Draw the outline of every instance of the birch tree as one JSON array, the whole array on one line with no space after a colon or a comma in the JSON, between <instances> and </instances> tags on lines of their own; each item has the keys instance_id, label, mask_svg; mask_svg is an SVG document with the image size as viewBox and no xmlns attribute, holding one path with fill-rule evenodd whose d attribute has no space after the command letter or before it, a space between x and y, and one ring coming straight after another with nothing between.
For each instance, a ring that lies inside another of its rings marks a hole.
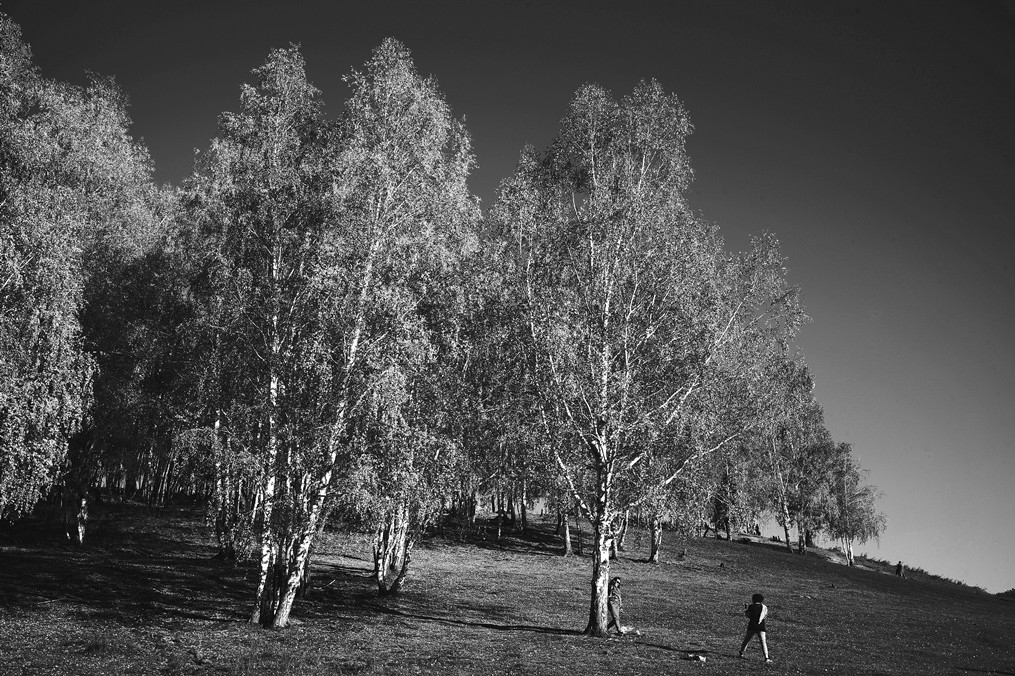
<instances>
[{"instance_id":1,"label":"birch tree","mask_svg":"<svg viewBox=\"0 0 1015 676\"><path fill-rule=\"evenodd\" d=\"M887 526L887 517L877 509L878 488L865 482L867 472L853 455L851 446L846 443L838 443L836 447L837 460L828 508L828 533L832 538L840 541L848 565L854 566L853 543L863 544L871 540L879 538Z\"/></svg>"},{"instance_id":2,"label":"birch tree","mask_svg":"<svg viewBox=\"0 0 1015 676\"><path fill-rule=\"evenodd\" d=\"M242 88L239 112L221 116L219 132L192 183L189 207L210 244L209 273L214 279L207 304L215 310L210 316L221 385L207 390L225 399L207 402L205 425L221 436L222 443L248 450L257 460L260 545L259 576L251 621L284 626L288 616L287 596L291 581L299 582L306 553L301 545L317 514L307 499L321 489L316 481L323 424L326 439L338 433L326 425L343 423L342 400L331 399L331 353L326 351L327 303L320 281L329 234L334 195L330 129L323 116L317 90L307 80L302 57L296 48L273 51L265 65L254 71L256 83Z\"/></svg>"},{"instance_id":3,"label":"birch tree","mask_svg":"<svg viewBox=\"0 0 1015 676\"><path fill-rule=\"evenodd\" d=\"M469 345L464 335L463 318L469 295L466 262L477 253L478 200L468 191L467 178L474 164L470 139L461 121L455 119L434 80L420 76L407 48L391 38L379 45L362 71L355 71L346 79L353 91L342 123L343 145L341 160L342 217L360 258L344 264L358 278L353 288L359 295L349 303L361 323L353 327L349 344L361 352L358 402L349 451L352 462L369 476L360 506L375 531L375 575L381 595L397 591L405 577L416 535L433 520L452 491L461 463L462 440L457 421L458 391Z\"/></svg>"},{"instance_id":4,"label":"birch tree","mask_svg":"<svg viewBox=\"0 0 1015 676\"><path fill-rule=\"evenodd\" d=\"M593 525L594 549L587 635L605 636L610 543L616 516L628 505L618 504L617 479L650 459L670 470L657 481L664 486L676 480L688 462L722 452L743 430L729 428L731 414L723 393L744 391L729 382L758 380L754 348L792 335L802 318L794 291L785 284L783 263L773 239L763 237L746 256L727 255L717 229L691 211L684 197L692 176L684 144L692 128L682 104L653 81L641 83L619 102L598 86L588 85L577 91L558 135L544 154L525 150L515 174L503 183L494 215L512 257L507 266L524 304L530 344L539 376L538 396L569 441L554 456L582 509ZM587 467L593 484L588 491L576 480Z\"/></svg>"},{"instance_id":5,"label":"birch tree","mask_svg":"<svg viewBox=\"0 0 1015 676\"><path fill-rule=\"evenodd\" d=\"M239 113L224 115L215 141L197 178L192 207L213 243L209 307L220 309L210 314L222 387L207 388L225 399L210 402L205 425L258 459L259 579L251 622L285 627L296 595L305 582L312 545L326 512L333 483L348 488L358 469L369 467L374 472L364 485L383 485L384 498L395 494L392 482L404 488L394 508L383 512L378 528L390 526L396 542L398 566L412 549L406 538L421 517L410 496L430 496L408 457L448 457L434 447L441 423L434 413L442 361L457 349L458 262L468 249L478 206L464 183L473 162L467 135L431 82L418 76L406 49L393 40L376 49L365 69L346 78L353 92L343 119L333 126L324 119L317 90L307 81L303 59L296 48L275 51L255 74L257 83L243 88Z\"/></svg>"}]
</instances>

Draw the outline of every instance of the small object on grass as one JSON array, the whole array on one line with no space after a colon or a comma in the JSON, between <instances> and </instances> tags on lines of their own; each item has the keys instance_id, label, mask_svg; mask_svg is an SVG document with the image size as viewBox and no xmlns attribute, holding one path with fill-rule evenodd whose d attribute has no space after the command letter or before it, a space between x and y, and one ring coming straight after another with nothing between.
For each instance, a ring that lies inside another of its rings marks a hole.
<instances>
[{"instance_id":1,"label":"small object on grass","mask_svg":"<svg viewBox=\"0 0 1015 676\"><path fill-rule=\"evenodd\" d=\"M706 662L706 657L702 655L688 653L684 659L690 661L702 662L702 663Z\"/></svg>"}]
</instances>

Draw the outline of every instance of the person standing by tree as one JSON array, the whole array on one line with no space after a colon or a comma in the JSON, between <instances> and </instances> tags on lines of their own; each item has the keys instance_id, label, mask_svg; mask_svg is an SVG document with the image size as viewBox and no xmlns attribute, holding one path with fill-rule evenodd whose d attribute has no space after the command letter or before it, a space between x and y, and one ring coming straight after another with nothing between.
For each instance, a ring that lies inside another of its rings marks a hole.
<instances>
[{"instance_id":1,"label":"person standing by tree","mask_svg":"<svg viewBox=\"0 0 1015 676\"><path fill-rule=\"evenodd\" d=\"M608 588L608 610L610 618L607 628L607 632L611 628L615 627L619 635L623 635L626 633L621 623L622 602L621 581L621 577L613 577L610 581Z\"/></svg>"},{"instance_id":2,"label":"person standing by tree","mask_svg":"<svg viewBox=\"0 0 1015 676\"><path fill-rule=\"evenodd\" d=\"M744 614L749 619L747 630L738 654L741 659L745 658L745 650L753 635L757 634L764 654L766 663L771 663L767 646L765 621L767 617L768 611L763 595L757 593L752 596L752 603L745 606Z\"/></svg>"}]
</instances>

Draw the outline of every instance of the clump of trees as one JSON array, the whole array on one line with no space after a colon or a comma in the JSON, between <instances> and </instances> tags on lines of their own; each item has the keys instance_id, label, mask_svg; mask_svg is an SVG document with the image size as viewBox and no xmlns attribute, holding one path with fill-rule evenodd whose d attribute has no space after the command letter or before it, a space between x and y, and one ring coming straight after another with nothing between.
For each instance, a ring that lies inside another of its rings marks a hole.
<instances>
[{"instance_id":1,"label":"clump of trees","mask_svg":"<svg viewBox=\"0 0 1015 676\"><path fill-rule=\"evenodd\" d=\"M156 188L145 149L130 137L124 96L107 80L80 89L48 81L37 72L16 25L0 15L0 422L0 518L24 516L53 489L73 493L83 542L89 489L101 486L156 505L182 493L206 501L222 558L258 562L250 621L282 628L308 580L315 539L329 520L373 534L375 585L382 596L401 589L419 535L451 516L473 525L480 500L489 497L501 523L525 529L532 498L555 507L568 555L571 518L588 520L594 534L587 634L606 634L608 569L632 519L650 525L650 561L657 561L664 524L694 532L706 524L729 537L769 514L798 532L799 551L819 531L850 547L882 533L886 522L850 446L830 439L803 359L789 348L806 318L773 235L763 234L743 253L728 252L717 227L689 208L686 196L693 175L684 145L693 128L682 102L655 81L644 81L620 99L594 84L579 89L547 149L526 148L485 218L466 181L475 164L469 136L432 79L420 76L406 47L388 39L346 81L352 93L339 117L328 118L297 47L275 50L242 88L237 112L222 113L217 135L182 186Z\"/></svg>"},{"instance_id":2,"label":"clump of trees","mask_svg":"<svg viewBox=\"0 0 1015 676\"><path fill-rule=\"evenodd\" d=\"M478 202L467 192L466 177L474 162L463 126L453 118L435 85L417 74L406 49L391 39L378 48L364 70L347 77L353 93L340 120L333 124L324 117L317 90L307 81L302 57L296 47L275 51L255 73L256 83L243 88L239 113L223 114L219 134L187 186L186 209L198 240L211 244L200 271L205 280L201 326L207 348L203 422L216 448L244 448L255 474L249 487L261 538L259 594L251 620L283 627L305 576L312 545L337 485L340 505L376 531L377 584L382 594L397 590L406 571L415 535L432 520L460 451L452 439L450 378L462 358L463 262L477 244ZM227 452L216 468L216 484L225 487L234 468ZM242 523L238 514L228 514L227 523Z\"/></svg>"},{"instance_id":3,"label":"clump of trees","mask_svg":"<svg viewBox=\"0 0 1015 676\"><path fill-rule=\"evenodd\" d=\"M26 514L55 483L72 481L77 498L92 478L93 426L105 402L95 402L95 394L104 384L102 368L107 365L109 330L95 319L128 301L104 294L108 271L134 264L153 245L161 197L151 181L151 167L146 150L129 136L125 97L112 82L94 76L85 88L49 81L39 74L17 25L0 15L0 244L0 485L0 518ZM75 456L72 468L65 466L69 456Z\"/></svg>"}]
</instances>

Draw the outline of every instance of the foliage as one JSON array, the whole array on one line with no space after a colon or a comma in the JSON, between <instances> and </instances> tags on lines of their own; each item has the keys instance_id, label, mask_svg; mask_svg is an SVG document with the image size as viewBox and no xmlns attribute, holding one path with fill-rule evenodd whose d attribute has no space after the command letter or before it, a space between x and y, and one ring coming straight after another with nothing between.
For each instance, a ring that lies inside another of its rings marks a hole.
<instances>
[{"instance_id":1,"label":"foliage","mask_svg":"<svg viewBox=\"0 0 1015 676\"><path fill-rule=\"evenodd\" d=\"M0 14L0 221L0 355L0 517L26 513L58 477L58 471L67 456L70 436L79 429L85 417L96 363L81 316L91 287L101 283L108 262L137 254L146 247L153 195L147 151L129 137L125 98L112 82L95 77L83 88L47 81L38 75L16 25Z\"/></svg>"},{"instance_id":2,"label":"foliage","mask_svg":"<svg viewBox=\"0 0 1015 676\"><path fill-rule=\"evenodd\" d=\"M465 183L474 162L467 133L462 123L454 119L434 80L420 77L405 46L388 39L376 49L362 72L355 71L346 79L353 91L343 118L339 183L343 197L340 214L351 229L340 237L355 237L367 247L357 259L347 260L333 270L354 280L360 296L354 302L361 317L361 360L356 371L357 405L349 414L348 446L343 452L356 472L349 476L356 489L342 492L360 497L353 509L380 534L398 514L407 518L394 582L377 569L380 592L397 591L415 536L438 516L453 488L462 463L460 426L456 419L462 373L469 349L462 318L468 299L465 261L477 252L478 205Z\"/></svg>"}]
</instances>

